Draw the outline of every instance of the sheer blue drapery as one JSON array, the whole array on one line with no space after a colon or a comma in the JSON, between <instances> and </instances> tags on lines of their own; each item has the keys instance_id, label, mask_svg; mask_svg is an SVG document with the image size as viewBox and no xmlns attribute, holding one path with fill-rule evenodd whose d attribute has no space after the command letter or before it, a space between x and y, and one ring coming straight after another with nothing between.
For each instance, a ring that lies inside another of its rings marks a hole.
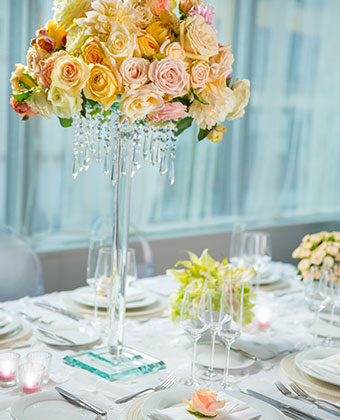
<instances>
[{"instance_id":1,"label":"sheer blue drapery","mask_svg":"<svg viewBox=\"0 0 340 420\"><path fill-rule=\"evenodd\" d=\"M160 177L156 169L147 165L133 178L132 222L145 234L166 237L171 235L228 229L233 222L242 220L258 225L267 225L324 220L339 218L340 202L338 187L340 176L340 120L339 116L340 78L338 72L340 61L338 52L340 4L339 0L287 0L283 3L279 0L213 0L217 15L216 25L223 43L232 42L236 61L234 66L235 74L251 80L252 90L251 103L244 118L229 124L223 142L216 145L206 141L197 144L195 128L186 133L179 139L175 186L170 186L166 177ZM31 237L39 248L69 247L87 239L93 221L112 210L112 186L100 168L93 165L87 173L82 173L75 182L72 178L72 129L62 129L56 120L46 122L40 116L25 124L10 110L8 104L9 90L8 77L16 62L23 62L25 52L37 26L51 17L51 0L2 0L0 70L0 221L11 225Z\"/></svg>"}]
</instances>

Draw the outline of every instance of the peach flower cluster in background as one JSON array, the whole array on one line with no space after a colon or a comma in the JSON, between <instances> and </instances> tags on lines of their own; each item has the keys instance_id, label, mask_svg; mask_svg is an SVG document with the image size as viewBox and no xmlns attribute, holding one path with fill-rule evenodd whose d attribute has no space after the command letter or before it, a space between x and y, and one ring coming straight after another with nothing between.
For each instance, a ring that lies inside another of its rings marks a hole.
<instances>
[{"instance_id":1,"label":"peach flower cluster in background","mask_svg":"<svg viewBox=\"0 0 340 420\"><path fill-rule=\"evenodd\" d=\"M336 282L340 282L340 232L329 232L324 231L308 235L307 235L302 239L302 243L294 251L292 255L293 258L301 259L297 266L300 274L305 281L308 278L310 270L312 266L316 267L315 277L320 279L323 266L333 268L334 278Z\"/></svg>"},{"instance_id":2,"label":"peach flower cluster in background","mask_svg":"<svg viewBox=\"0 0 340 420\"><path fill-rule=\"evenodd\" d=\"M18 64L10 79L13 93L10 102L13 109L25 119L40 114L48 120L54 114L60 119L63 126L72 126L72 117L80 113L85 114L85 107L102 107L107 113L116 101L124 118L131 122L141 120L156 124L171 120L177 124L178 135L194 122L200 127L199 141L206 137L215 142L222 140L224 127L219 124L226 119L232 120L243 116L249 100L250 88L248 80L233 79L231 75L234 59L230 45L220 45L214 23L215 14L212 7L204 4L202 0L54 0L54 17L42 28L38 29L27 53L27 65ZM179 17L174 11L178 5Z\"/></svg>"}]
</instances>

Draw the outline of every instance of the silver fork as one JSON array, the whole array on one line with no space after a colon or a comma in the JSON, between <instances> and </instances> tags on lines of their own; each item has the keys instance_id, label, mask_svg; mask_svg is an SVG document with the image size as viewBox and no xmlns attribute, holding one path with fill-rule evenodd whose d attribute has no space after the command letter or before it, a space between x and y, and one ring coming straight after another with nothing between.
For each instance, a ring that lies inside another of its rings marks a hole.
<instances>
[{"instance_id":1,"label":"silver fork","mask_svg":"<svg viewBox=\"0 0 340 420\"><path fill-rule=\"evenodd\" d=\"M176 379L176 377L172 375L169 375L157 386L153 388L151 387L144 389L143 390L133 394L124 397L113 401L117 404L125 403L135 398L136 397L141 395L149 391L157 391L164 390L169 388L175 383Z\"/></svg>"},{"instance_id":2,"label":"silver fork","mask_svg":"<svg viewBox=\"0 0 340 420\"><path fill-rule=\"evenodd\" d=\"M330 412L335 415L340 416L340 407L337 405L323 399L315 398L306 393L299 385L293 383L291 384L290 385L291 389L301 398L302 398L314 404L320 408ZM332 407L333 408L328 408L328 407Z\"/></svg>"}]
</instances>

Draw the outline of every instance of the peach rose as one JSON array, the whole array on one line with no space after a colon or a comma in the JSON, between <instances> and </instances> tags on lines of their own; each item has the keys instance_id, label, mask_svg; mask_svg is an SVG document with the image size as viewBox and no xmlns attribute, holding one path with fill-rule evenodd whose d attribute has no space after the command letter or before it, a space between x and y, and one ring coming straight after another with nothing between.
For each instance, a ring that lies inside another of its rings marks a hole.
<instances>
[{"instance_id":1,"label":"peach rose","mask_svg":"<svg viewBox=\"0 0 340 420\"><path fill-rule=\"evenodd\" d=\"M141 87L137 89L131 91L127 90L122 96L120 102L120 109L123 115L123 119L128 119L130 123L133 123L135 120L143 118L149 114L159 111L163 107L164 103L162 92L160 92L153 84L149 84Z\"/></svg>"},{"instance_id":2,"label":"peach rose","mask_svg":"<svg viewBox=\"0 0 340 420\"><path fill-rule=\"evenodd\" d=\"M183 399L182 401L189 404L192 411L202 414L203 416L214 417L219 414L217 410L222 409L225 405L225 401L217 401L217 395L215 391L207 389L198 389L195 394L191 393L192 400L188 401L187 399Z\"/></svg>"},{"instance_id":3,"label":"peach rose","mask_svg":"<svg viewBox=\"0 0 340 420\"><path fill-rule=\"evenodd\" d=\"M53 84L58 87L62 89L71 96L75 96L79 95L89 77L90 72L89 67L81 58L74 57L67 54L58 58L55 62L54 67L52 71L51 78Z\"/></svg>"},{"instance_id":4,"label":"peach rose","mask_svg":"<svg viewBox=\"0 0 340 420\"><path fill-rule=\"evenodd\" d=\"M210 58L210 77L213 81L222 74L230 75L232 72L232 65L234 61L234 57L231 51L231 44L220 47L218 54Z\"/></svg>"},{"instance_id":5,"label":"peach rose","mask_svg":"<svg viewBox=\"0 0 340 420\"><path fill-rule=\"evenodd\" d=\"M65 51L59 51L50 56L50 57L41 63L40 69L38 73L39 84L45 89L51 88L50 87L52 82L51 77L52 71L54 67L54 65L57 59L67 54L66 53Z\"/></svg>"},{"instance_id":6,"label":"peach rose","mask_svg":"<svg viewBox=\"0 0 340 420\"><path fill-rule=\"evenodd\" d=\"M28 104L27 102L20 103L15 99L12 96L10 99L10 104L14 111L21 116L21 117L26 118L32 117L37 115L38 113L32 110Z\"/></svg>"},{"instance_id":7,"label":"peach rose","mask_svg":"<svg viewBox=\"0 0 340 420\"><path fill-rule=\"evenodd\" d=\"M216 143L222 140L223 138L223 133L228 129L222 125L218 125L210 131L207 137L208 139L214 143Z\"/></svg>"},{"instance_id":8,"label":"peach rose","mask_svg":"<svg viewBox=\"0 0 340 420\"><path fill-rule=\"evenodd\" d=\"M151 63L149 73L150 80L154 82L155 86L162 92L167 95L173 98L182 96L188 92L189 86L189 75L186 71L185 67L182 62L174 60L170 58L167 58L162 60L156 60Z\"/></svg>"},{"instance_id":9,"label":"peach rose","mask_svg":"<svg viewBox=\"0 0 340 420\"><path fill-rule=\"evenodd\" d=\"M176 5L176 2L173 0L150 0L150 9L153 14L157 16L162 15L160 14L164 11L170 11L174 9Z\"/></svg>"},{"instance_id":10,"label":"peach rose","mask_svg":"<svg viewBox=\"0 0 340 420\"><path fill-rule=\"evenodd\" d=\"M145 84L150 80L148 75L150 64L148 60L141 58L132 57L127 59L123 61L120 67L120 73L126 85L131 89L135 89Z\"/></svg>"},{"instance_id":11,"label":"peach rose","mask_svg":"<svg viewBox=\"0 0 340 420\"><path fill-rule=\"evenodd\" d=\"M160 50L159 44L153 36L147 33L145 33L137 38L137 42L139 49L139 54L142 58L143 55L153 58Z\"/></svg>"},{"instance_id":12,"label":"peach rose","mask_svg":"<svg viewBox=\"0 0 340 420\"><path fill-rule=\"evenodd\" d=\"M303 259L299 262L298 267L298 268L301 272L306 271L310 268L311 264L310 260L306 259Z\"/></svg>"},{"instance_id":13,"label":"peach rose","mask_svg":"<svg viewBox=\"0 0 340 420\"><path fill-rule=\"evenodd\" d=\"M210 67L208 63L204 61L197 61L191 66L190 70L191 78L191 83L194 88L200 88L205 86L208 82L209 81Z\"/></svg>"},{"instance_id":14,"label":"peach rose","mask_svg":"<svg viewBox=\"0 0 340 420\"><path fill-rule=\"evenodd\" d=\"M316 265L320 265L323 261L326 256L326 252L322 250L318 250L314 252L311 258L311 260L312 264Z\"/></svg>"},{"instance_id":15,"label":"peach rose","mask_svg":"<svg viewBox=\"0 0 340 420\"><path fill-rule=\"evenodd\" d=\"M330 256L326 256L323 262L325 267L329 267L330 268L334 266L334 258L333 258Z\"/></svg>"},{"instance_id":16,"label":"peach rose","mask_svg":"<svg viewBox=\"0 0 340 420\"><path fill-rule=\"evenodd\" d=\"M189 17L180 24L180 42L183 48L186 52L189 58L196 59L206 60L218 54L219 48L218 40L216 31L211 26L206 23L205 19L202 16L198 15L193 17Z\"/></svg>"},{"instance_id":17,"label":"peach rose","mask_svg":"<svg viewBox=\"0 0 340 420\"><path fill-rule=\"evenodd\" d=\"M179 5L181 9L184 13L189 13L189 11L193 8L197 9L200 4L202 4L203 0L180 0L179 3Z\"/></svg>"},{"instance_id":18,"label":"peach rose","mask_svg":"<svg viewBox=\"0 0 340 420\"><path fill-rule=\"evenodd\" d=\"M101 44L108 56L110 56L119 62L126 58L133 56L134 51L136 47L136 38L135 34L131 34L126 27L122 24L112 24L110 34L106 42Z\"/></svg>"},{"instance_id":19,"label":"peach rose","mask_svg":"<svg viewBox=\"0 0 340 420\"><path fill-rule=\"evenodd\" d=\"M151 24L151 25L146 28L146 32L153 36L160 45L162 44L166 41L171 37L172 33L170 25L167 24L160 21L158 21Z\"/></svg>"},{"instance_id":20,"label":"peach rose","mask_svg":"<svg viewBox=\"0 0 340 420\"><path fill-rule=\"evenodd\" d=\"M102 47L98 38L94 37L93 38L89 38L82 47L81 49L85 62L89 64L101 64L103 61L105 57L105 53Z\"/></svg>"},{"instance_id":21,"label":"peach rose","mask_svg":"<svg viewBox=\"0 0 340 420\"><path fill-rule=\"evenodd\" d=\"M227 117L229 121L242 117L245 113L245 107L248 105L250 96L250 84L249 80L246 79L242 80L237 80L233 83L232 88L236 100L234 108L228 115Z\"/></svg>"},{"instance_id":22,"label":"peach rose","mask_svg":"<svg viewBox=\"0 0 340 420\"><path fill-rule=\"evenodd\" d=\"M40 70L41 62L47 54L47 52L39 52L35 47L31 47L28 51L26 56L27 66L27 70L28 74L34 78L35 78L37 74Z\"/></svg>"},{"instance_id":23,"label":"peach rose","mask_svg":"<svg viewBox=\"0 0 340 420\"><path fill-rule=\"evenodd\" d=\"M39 51L43 52L50 53L54 51L56 47L56 42L53 38L46 35L43 35L31 41L31 45L37 47Z\"/></svg>"},{"instance_id":24,"label":"peach rose","mask_svg":"<svg viewBox=\"0 0 340 420\"><path fill-rule=\"evenodd\" d=\"M90 75L85 86L83 91L86 98L93 100L100 103L106 111L108 110L116 100L120 89L120 81L118 73L115 69L106 65L98 64L90 65Z\"/></svg>"},{"instance_id":25,"label":"peach rose","mask_svg":"<svg viewBox=\"0 0 340 420\"><path fill-rule=\"evenodd\" d=\"M160 49L160 52L165 55L170 57L175 60L178 60L184 62L186 66L187 65L186 61L187 57L185 52L181 46L182 45L178 42L171 42L170 40L166 40L162 45Z\"/></svg>"},{"instance_id":26,"label":"peach rose","mask_svg":"<svg viewBox=\"0 0 340 420\"><path fill-rule=\"evenodd\" d=\"M148 115L148 119L155 123L163 121L172 120L176 120L179 118L183 118L187 116L187 107L181 103L179 102L166 102L162 108L157 112Z\"/></svg>"},{"instance_id":27,"label":"peach rose","mask_svg":"<svg viewBox=\"0 0 340 420\"><path fill-rule=\"evenodd\" d=\"M135 23L136 27L141 28L139 29L144 29L151 24L154 18L154 16L151 11L150 8L144 5L138 4L133 5L133 6L136 11L136 21Z\"/></svg>"}]
</instances>

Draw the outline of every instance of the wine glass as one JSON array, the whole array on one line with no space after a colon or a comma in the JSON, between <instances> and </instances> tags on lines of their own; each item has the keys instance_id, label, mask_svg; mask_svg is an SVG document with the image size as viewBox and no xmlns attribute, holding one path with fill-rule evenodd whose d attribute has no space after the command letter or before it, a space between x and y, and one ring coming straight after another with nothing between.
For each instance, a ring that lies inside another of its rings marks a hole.
<instances>
[{"instance_id":1,"label":"wine glass","mask_svg":"<svg viewBox=\"0 0 340 420\"><path fill-rule=\"evenodd\" d=\"M98 323L98 294L104 290L107 291L110 286L112 282L112 247L102 247L99 251L98 256L95 273L94 281L92 284L95 293L94 302L94 324Z\"/></svg>"},{"instance_id":2,"label":"wine glass","mask_svg":"<svg viewBox=\"0 0 340 420\"><path fill-rule=\"evenodd\" d=\"M225 320L222 324L218 334L219 336L225 344L226 348L226 354L224 372L224 376L222 386L225 389L232 389L231 378L229 375L230 359L230 352L232 344L240 337L242 331L243 313L244 291L244 281L241 281L233 285L232 275L230 273L224 282L221 300L221 313ZM227 314L226 319L225 314Z\"/></svg>"},{"instance_id":3,"label":"wine glass","mask_svg":"<svg viewBox=\"0 0 340 420\"><path fill-rule=\"evenodd\" d=\"M305 283L305 300L309 305L311 309L315 312L313 328L314 328L313 335L313 347L317 346L316 345L317 333L317 326L320 312L326 307L328 302L330 298L332 288L333 278L332 274L329 268L325 268L322 272L317 266L312 266L308 277Z\"/></svg>"},{"instance_id":4,"label":"wine glass","mask_svg":"<svg viewBox=\"0 0 340 420\"><path fill-rule=\"evenodd\" d=\"M231 263L237 267L243 266L242 265L241 251L242 237L245 232L245 224L243 223L236 223L233 227L231 240L229 254L229 259Z\"/></svg>"},{"instance_id":5,"label":"wine glass","mask_svg":"<svg viewBox=\"0 0 340 420\"><path fill-rule=\"evenodd\" d=\"M335 311L340 305L340 289L339 276L340 268L338 263L335 263L332 268L329 267L325 267L325 270L328 270L329 274L329 278L331 281L328 286L329 302L331 306L331 312L330 325L329 334L326 340L326 344L330 345L334 344L331 335L331 331L333 327L334 323L334 319Z\"/></svg>"},{"instance_id":6,"label":"wine glass","mask_svg":"<svg viewBox=\"0 0 340 420\"><path fill-rule=\"evenodd\" d=\"M208 302L209 296L204 285L202 289L194 288L190 285L186 288L182 303L180 318L180 323L185 332L189 333L191 336L193 345L192 348L192 358L191 363L190 378L185 380L184 384L188 386L195 386L199 385L196 379L195 372L196 374L196 361L197 343L199 339L203 334L203 333L209 329L209 324L204 314L205 314L208 309Z\"/></svg>"},{"instance_id":7,"label":"wine glass","mask_svg":"<svg viewBox=\"0 0 340 420\"><path fill-rule=\"evenodd\" d=\"M127 252L127 285L131 287L132 283L136 281L138 276L137 271L136 256L136 252L134 248L129 248Z\"/></svg>"}]
</instances>

